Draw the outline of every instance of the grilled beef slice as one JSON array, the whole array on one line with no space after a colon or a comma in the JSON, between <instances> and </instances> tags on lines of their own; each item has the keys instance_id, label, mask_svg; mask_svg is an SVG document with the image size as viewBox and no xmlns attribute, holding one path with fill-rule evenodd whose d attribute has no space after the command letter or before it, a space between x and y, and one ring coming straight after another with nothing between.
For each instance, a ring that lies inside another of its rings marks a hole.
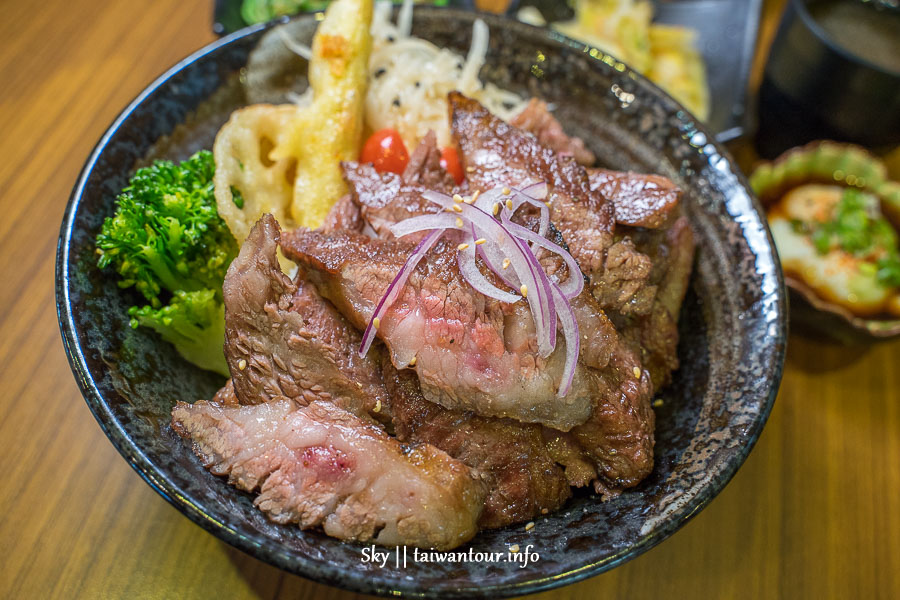
<instances>
[{"instance_id":1,"label":"grilled beef slice","mask_svg":"<svg viewBox=\"0 0 900 600\"><path fill-rule=\"evenodd\" d=\"M588 169L591 188L599 192L615 206L615 223L628 226L657 229L663 228L669 223L680 201L681 191L671 180L663 176L597 169Z\"/></svg>"},{"instance_id":2,"label":"grilled beef slice","mask_svg":"<svg viewBox=\"0 0 900 600\"><path fill-rule=\"evenodd\" d=\"M456 258L457 242L442 238L417 266L394 304L386 312L377 329L377 336L386 343L395 365L403 369L413 361L426 398L448 408L471 409L487 416L511 417L526 422L540 422L565 431L586 420L591 409L592 384L583 366L578 365L570 391L565 398L557 398L565 359L565 342L560 342L547 360L538 356L530 312L525 301L507 305L477 292L460 276ZM281 245L286 256L298 263L310 281L359 329L364 329L391 283L412 252L413 246L402 241L375 239L349 232L324 233L296 230L283 235Z\"/></svg>"},{"instance_id":3,"label":"grilled beef slice","mask_svg":"<svg viewBox=\"0 0 900 600\"><path fill-rule=\"evenodd\" d=\"M478 526L486 528L500 527L534 518L544 509L551 511L560 507L571 494L566 474L550 454L543 438L541 426L512 420L479 416L469 411L450 410L428 401L422 396L416 374L408 369L399 371L385 358L384 363L384 379L391 398L394 429L399 440L407 442L431 443L474 469L476 474L485 484L487 495ZM582 460L589 474L583 484L592 479L593 468Z\"/></svg>"},{"instance_id":4,"label":"grilled beef slice","mask_svg":"<svg viewBox=\"0 0 900 600\"><path fill-rule=\"evenodd\" d=\"M479 103L456 92L451 92L449 96L452 135L461 149L461 158L471 189L488 189L500 186L517 186L536 181L545 181L549 188L548 202L551 220L562 234L579 266L590 277L591 291L603 307L625 313L643 314L649 311L654 291L642 293L650 270L649 260L626 241L614 242L613 231L615 220L613 203L606 201L598 190L592 189L587 171L570 156L560 156L551 149L541 145L535 137L508 124L493 115Z\"/></svg>"},{"instance_id":5,"label":"grilled beef slice","mask_svg":"<svg viewBox=\"0 0 900 600\"><path fill-rule=\"evenodd\" d=\"M177 434L192 441L194 451L214 475L227 475L230 483L242 490L259 493L253 503L277 523L298 523L302 529L321 526L327 534L342 539L392 545L409 544L422 547L452 548L474 537L484 498L483 486L463 463L428 444L404 445L377 427L328 402L316 402L299 408L293 400L281 399L263 404L227 407L202 401L191 404L178 402L173 410L172 425Z\"/></svg>"},{"instance_id":6,"label":"grilled beef slice","mask_svg":"<svg viewBox=\"0 0 900 600\"><path fill-rule=\"evenodd\" d=\"M602 493L634 485L651 471L653 459L653 414L650 405L651 388L649 375L641 366L640 355L620 339L602 310L587 292L571 301L585 343L572 392L560 402L555 396L561 365L552 359L565 345L560 341L550 361L542 364L533 351L534 336L528 334L531 316L523 302L504 306L471 290L454 271L456 262L446 258L456 247L451 243L425 258L409 280L398 300L382 321L377 331L390 349L393 363L399 368L407 367L415 355L415 367L425 398L450 409L475 411L484 416L510 417L523 422L540 422L551 428L570 432L588 461L595 465L602 479L596 485ZM359 328L365 327L377 303L413 249L408 244L339 232L329 235L298 230L283 235L282 251L307 271L307 277ZM570 416L568 401L573 394L578 401L587 400L589 417L573 427L558 425L561 420ZM522 379L541 377L540 386ZM541 410L541 419L534 419L535 410Z\"/></svg>"},{"instance_id":7,"label":"grilled beef slice","mask_svg":"<svg viewBox=\"0 0 900 600\"><path fill-rule=\"evenodd\" d=\"M326 301L321 298L314 287L301 279L292 282L280 269L276 253L280 232L278 224L271 215L264 215L254 227L227 273L224 286L226 328L225 351L236 395L241 404L257 404L281 397L293 398L303 406L317 400L332 402L357 415L377 414L376 407L389 405L380 372L377 347L368 357L360 358L357 353L361 339L357 330Z\"/></svg>"},{"instance_id":8,"label":"grilled beef slice","mask_svg":"<svg viewBox=\"0 0 900 600\"><path fill-rule=\"evenodd\" d=\"M670 382L672 372L678 368L678 319L681 307L689 282L695 249L693 233L686 217L678 217L668 228L655 230L645 229L634 229L627 232L633 239L637 248L651 257L654 265L650 280L657 289L652 308L648 314L636 316L613 315L619 331L641 349L643 363L650 373L655 392Z\"/></svg>"},{"instance_id":9,"label":"grilled beef slice","mask_svg":"<svg viewBox=\"0 0 900 600\"><path fill-rule=\"evenodd\" d=\"M586 166L592 165L596 160L595 155L587 148L582 140L576 137L571 137L566 134L558 120L549 112L547 104L543 101L533 97L523 110L509 122L513 126L534 135L541 144L562 156L571 156L579 163Z\"/></svg>"}]
</instances>

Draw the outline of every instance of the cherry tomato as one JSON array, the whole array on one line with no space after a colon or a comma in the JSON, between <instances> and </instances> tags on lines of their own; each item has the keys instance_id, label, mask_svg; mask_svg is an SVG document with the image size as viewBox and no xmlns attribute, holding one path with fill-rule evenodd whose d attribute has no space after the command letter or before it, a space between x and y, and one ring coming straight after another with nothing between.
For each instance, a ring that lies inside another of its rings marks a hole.
<instances>
[{"instance_id":1,"label":"cherry tomato","mask_svg":"<svg viewBox=\"0 0 900 600\"><path fill-rule=\"evenodd\" d=\"M456 149L452 147L445 147L441 152L440 166L452 175L457 184L461 184L464 179L462 167Z\"/></svg>"},{"instance_id":2,"label":"cherry tomato","mask_svg":"<svg viewBox=\"0 0 900 600\"><path fill-rule=\"evenodd\" d=\"M372 163L378 172L392 172L401 175L409 161L409 154L399 133L392 129L382 129L372 134L365 143L362 150L360 161L364 163Z\"/></svg>"}]
</instances>

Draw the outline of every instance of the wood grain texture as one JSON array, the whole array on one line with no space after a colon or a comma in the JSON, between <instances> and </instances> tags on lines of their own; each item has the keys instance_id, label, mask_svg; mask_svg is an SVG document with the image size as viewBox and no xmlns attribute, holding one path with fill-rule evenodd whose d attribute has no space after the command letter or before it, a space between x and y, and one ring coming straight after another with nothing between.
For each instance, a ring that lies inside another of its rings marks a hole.
<instances>
[{"instance_id":1,"label":"wood grain texture","mask_svg":"<svg viewBox=\"0 0 900 600\"><path fill-rule=\"evenodd\" d=\"M1 0L0 5L0 255L0 547L0 598L349 598L353 596L278 571L227 546L188 521L140 480L105 438L79 394L65 359L55 319L53 268L57 234L65 202L85 158L109 122L151 80L183 56L212 40L209 2L170 0L48 0L38 3ZM900 589L900 342L885 344L861 352L792 337L784 383L769 424L749 460L717 500L670 540L613 572L535 598L899 598ZM774 30L778 2L766 5L766 36Z\"/></svg>"}]
</instances>

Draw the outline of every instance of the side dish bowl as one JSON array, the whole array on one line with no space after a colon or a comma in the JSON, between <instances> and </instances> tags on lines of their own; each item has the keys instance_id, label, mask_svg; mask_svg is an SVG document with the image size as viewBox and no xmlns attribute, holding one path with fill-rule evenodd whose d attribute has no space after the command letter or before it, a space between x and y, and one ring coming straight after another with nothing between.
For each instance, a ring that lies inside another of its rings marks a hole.
<instances>
[{"instance_id":1,"label":"side dish bowl","mask_svg":"<svg viewBox=\"0 0 900 600\"><path fill-rule=\"evenodd\" d=\"M578 493L563 509L540 518L530 531L517 527L482 532L459 551L506 553L514 543L540 556L526 567L500 562L414 562L396 568L364 562L363 546L269 522L252 504L252 498L207 472L169 424L173 402L210 398L223 380L188 364L154 334L129 328L126 309L135 300L95 266L94 240L104 217L112 214L115 198L136 166L158 156L182 159L201 147L211 147L215 132L232 110L249 102L243 88L250 54L273 25L249 28L224 38L185 59L155 81L112 124L88 160L69 199L59 238L56 279L59 324L70 364L87 403L110 440L146 482L193 521L239 549L283 569L328 584L367 593L423 597L502 597L547 590L606 571L655 546L699 512L730 480L750 452L770 412L781 377L786 338L785 297L780 267L764 219L744 177L710 133L678 104L614 58L545 30L482 14L492 33L483 78L524 94L540 97L556 105L556 115L570 133L582 137L607 167L663 174L684 189L684 204L699 245L691 287L681 315L680 368L657 408L656 465L652 474L637 487L606 503L589 493ZM412 33L465 54L475 14L420 6L416 11ZM292 33L302 41L310 40L317 21L311 14L291 22Z\"/></svg>"},{"instance_id":2,"label":"side dish bowl","mask_svg":"<svg viewBox=\"0 0 900 600\"><path fill-rule=\"evenodd\" d=\"M771 162L764 162L750 175L749 182L765 210L770 210L788 192L805 184L824 184L857 189L878 197L882 211L895 228L900 228L900 183L889 180L886 167L880 160L860 146L826 141L813 142L788 150ZM863 344L900 337L900 319L886 316L881 318L866 318L853 314L850 310L823 298L795 274L785 273L785 282L789 293L791 318L796 329L819 335L847 344Z\"/></svg>"}]
</instances>

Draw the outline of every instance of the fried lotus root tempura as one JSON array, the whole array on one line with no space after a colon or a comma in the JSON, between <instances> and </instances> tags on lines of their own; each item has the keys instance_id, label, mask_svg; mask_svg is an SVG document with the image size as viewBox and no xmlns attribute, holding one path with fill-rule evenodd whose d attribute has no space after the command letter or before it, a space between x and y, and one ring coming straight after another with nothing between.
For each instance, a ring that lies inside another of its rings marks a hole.
<instances>
[{"instance_id":1,"label":"fried lotus root tempura","mask_svg":"<svg viewBox=\"0 0 900 600\"><path fill-rule=\"evenodd\" d=\"M279 134L296 116L297 108L292 105L279 106L258 104L235 111L217 135L213 149L216 166L214 181L218 213L225 221L240 245L245 240L253 226L263 214L270 213L281 223L291 227L291 207L296 166L296 160L290 157L273 160L271 153Z\"/></svg>"}]
</instances>

